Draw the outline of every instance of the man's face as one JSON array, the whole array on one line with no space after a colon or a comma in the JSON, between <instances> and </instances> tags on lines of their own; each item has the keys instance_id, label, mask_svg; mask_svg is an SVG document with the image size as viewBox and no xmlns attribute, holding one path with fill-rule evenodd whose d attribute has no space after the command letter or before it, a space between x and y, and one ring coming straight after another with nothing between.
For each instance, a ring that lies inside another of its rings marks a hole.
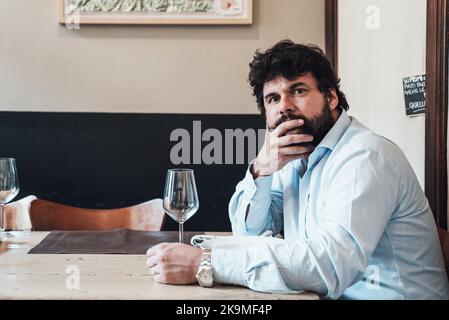
<instances>
[{"instance_id":1,"label":"man's face","mask_svg":"<svg viewBox=\"0 0 449 320\"><path fill-rule=\"evenodd\" d=\"M288 132L287 134L309 134L313 135L314 139L311 143L313 147L317 146L332 127L338 117L337 104L338 106L338 98L336 97L335 90L331 90L329 94L325 95L319 91L318 84L315 78L310 74L306 74L295 79L289 80L281 76L277 77L272 80L265 83L263 90L266 118L268 129L271 131L285 121L296 119L304 119L304 125Z\"/></svg>"}]
</instances>

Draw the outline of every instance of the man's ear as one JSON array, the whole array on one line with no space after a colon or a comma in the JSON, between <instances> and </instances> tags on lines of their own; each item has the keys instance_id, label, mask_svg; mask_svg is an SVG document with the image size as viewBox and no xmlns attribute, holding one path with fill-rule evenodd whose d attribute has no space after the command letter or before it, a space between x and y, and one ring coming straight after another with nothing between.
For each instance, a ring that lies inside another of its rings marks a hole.
<instances>
[{"instance_id":1,"label":"man's ear","mask_svg":"<svg viewBox=\"0 0 449 320\"><path fill-rule=\"evenodd\" d=\"M332 111L336 109L339 105L339 99L337 94L335 88L329 90L328 95L327 97L329 106Z\"/></svg>"}]
</instances>

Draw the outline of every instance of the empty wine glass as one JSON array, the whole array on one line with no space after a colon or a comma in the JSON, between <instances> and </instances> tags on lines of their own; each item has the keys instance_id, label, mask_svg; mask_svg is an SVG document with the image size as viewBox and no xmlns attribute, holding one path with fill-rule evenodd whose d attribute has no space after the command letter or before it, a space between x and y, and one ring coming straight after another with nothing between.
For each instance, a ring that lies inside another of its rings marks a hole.
<instances>
[{"instance_id":1,"label":"empty wine glass","mask_svg":"<svg viewBox=\"0 0 449 320\"><path fill-rule=\"evenodd\" d=\"M15 158L0 158L0 236L4 233L6 220L5 222L4 206L14 198L19 192L19 188Z\"/></svg>"},{"instance_id":2,"label":"empty wine glass","mask_svg":"<svg viewBox=\"0 0 449 320\"><path fill-rule=\"evenodd\" d=\"M165 185L163 204L164 211L173 219L179 223L179 242L183 244L184 240L183 224L199 209L199 203L193 170L189 169L170 169L167 173Z\"/></svg>"}]
</instances>

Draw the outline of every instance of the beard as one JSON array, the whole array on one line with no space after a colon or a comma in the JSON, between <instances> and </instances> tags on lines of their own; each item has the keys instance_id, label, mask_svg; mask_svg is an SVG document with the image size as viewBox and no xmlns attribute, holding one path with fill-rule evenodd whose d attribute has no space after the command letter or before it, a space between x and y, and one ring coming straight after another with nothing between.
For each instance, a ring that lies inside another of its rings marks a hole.
<instances>
[{"instance_id":1,"label":"beard","mask_svg":"<svg viewBox=\"0 0 449 320\"><path fill-rule=\"evenodd\" d=\"M294 131L294 134L303 134L312 135L314 139L310 142L294 144L292 145L299 146L310 146L317 147L322 140L334 125L334 122L332 118L330 107L328 102L326 101L323 106L321 115L308 119L303 116L291 114L292 113L283 114L276 122L273 129L277 128L281 124L287 121L293 120L297 120L301 119L305 122L303 125L293 129L288 132Z\"/></svg>"}]
</instances>

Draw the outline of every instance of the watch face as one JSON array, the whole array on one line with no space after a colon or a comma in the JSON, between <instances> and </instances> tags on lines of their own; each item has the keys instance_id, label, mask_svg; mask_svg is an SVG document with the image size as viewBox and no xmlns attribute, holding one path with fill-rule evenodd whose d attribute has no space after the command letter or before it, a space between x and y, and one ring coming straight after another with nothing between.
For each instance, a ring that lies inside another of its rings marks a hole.
<instances>
[{"instance_id":1,"label":"watch face","mask_svg":"<svg viewBox=\"0 0 449 320\"><path fill-rule=\"evenodd\" d=\"M200 285L203 286L212 286L213 282L212 271L211 269L202 269L198 274L198 280Z\"/></svg>"}]
</instances>

